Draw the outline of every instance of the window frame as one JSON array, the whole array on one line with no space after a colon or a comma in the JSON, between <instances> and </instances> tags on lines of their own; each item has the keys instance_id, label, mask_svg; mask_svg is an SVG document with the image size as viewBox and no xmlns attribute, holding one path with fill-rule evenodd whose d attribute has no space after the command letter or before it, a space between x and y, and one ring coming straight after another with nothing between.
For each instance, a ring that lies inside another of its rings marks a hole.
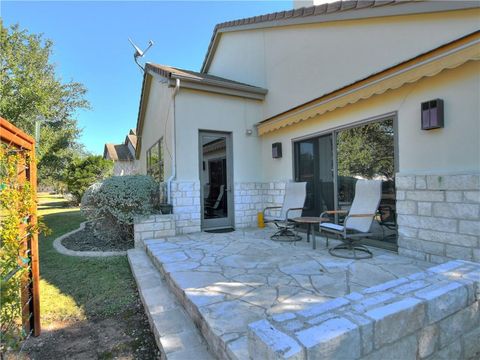
<instances>
[{"instance_id":1,"label":"window frame","mask_svg":"<svg viewBox=\"0 0 480 360\"><path fill-rule=\"evenodd\" d=\"M147 174L151 176L160 183L164 182L164 170L163 147L163 137L162 137L152 145L146 152L146 164ZM158 161L152 164L152 151L156 149L154 148L157 147L158 153ZM157 171L158 169L158 177L155 173L155 169L158 165Z\"/></svg>"}]
</instances>

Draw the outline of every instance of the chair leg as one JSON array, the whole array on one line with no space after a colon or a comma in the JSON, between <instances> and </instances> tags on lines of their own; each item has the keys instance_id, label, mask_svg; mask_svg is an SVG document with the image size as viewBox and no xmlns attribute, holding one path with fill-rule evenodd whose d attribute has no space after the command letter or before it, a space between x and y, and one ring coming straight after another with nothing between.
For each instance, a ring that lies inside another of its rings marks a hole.
<instances>
[{"instance_id":1,"label":"chair leg","mask_svg":"<svg viewBox=\"0 0 480 360\"><path fill-rule=\"evenodd\" d=\"M343 240L343 243L336 246L330 249L329 248L329 253L333 256L349 259L365 259L373 257L373 253L365 246L355 241L349 240Z\"/></svg>"},{"instance_id":2,"label":"chair leg","mask_svg":"<svg viewBox=\"0 0 480 360\"><path fill-rule=\"evenodd\" d=\"M286 242L294 242L299 241L302 239L299 235L294 233L290 228L286 227L279 227L279 228L271 237L271 239L275 241Z\"/></svg>"}]
</instances>

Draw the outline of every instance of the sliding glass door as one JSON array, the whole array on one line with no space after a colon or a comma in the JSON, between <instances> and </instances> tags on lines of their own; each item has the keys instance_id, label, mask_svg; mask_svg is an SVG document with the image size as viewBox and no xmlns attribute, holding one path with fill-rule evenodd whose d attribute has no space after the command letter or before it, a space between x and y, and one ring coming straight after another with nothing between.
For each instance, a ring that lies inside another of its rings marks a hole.
<instances>
[{"instance_id":1,"label":"sliding glass door","mask_svg":"<svg viewBox=\"0 0 480 360\"><path fill-rule=\"evenodd\" d=\"M296 174L295 178L297 182L307 182L307 199L306 197L304 216L318 216L322 211L329 210L334 208L334 169L332 141L332 134L297 142L295 145L296 158L295 163Z\"/></svg>"},{"instance_id":2,"label":"sliding glass door","mask_svg":"<svg viewBox=\"0 0 480 360\"><path fill-rule=\"evenodd\" d=\"M395 185L394 181L395 169L395 137L394 120L390 118L379 121L365 123L354 127L335 130L328 134L297 141L294 145L295 158L295 181L307 181L307 195L304 216L318 216L322 211L335 209L348 211L355 195L355 184L358 179L379 179L383 180L382 193L382 199L379 209L379 215L372 229L379 236L373 236L371 240L376 245L392 248L396 243Z\"/></svg>"}]
</instances>

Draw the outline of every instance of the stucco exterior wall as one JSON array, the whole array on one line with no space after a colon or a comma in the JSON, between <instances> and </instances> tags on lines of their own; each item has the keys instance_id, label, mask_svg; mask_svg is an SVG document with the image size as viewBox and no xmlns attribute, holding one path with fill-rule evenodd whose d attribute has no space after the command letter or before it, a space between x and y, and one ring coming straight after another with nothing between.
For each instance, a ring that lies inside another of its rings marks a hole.
<instances>
[{"instance_id":1,"label":"stucco exterior wall","mask_svg":"<svg viewBox=\"0 0 480 360\"><path fill-rule=\"evenodd\" d=\"M113 174L114 176L118 176L133 175L138 173L137 169L136 169L134 161L115 161L114 164L113 170Z\"/></svg>"},{"instance_id":2,"label":"stucco exterior wall","mask_svg":"<svg viewBox=\"0 0 480 360\"><path fill-rule=\"evenodd\" d=\"M154 77L152 80L150 92L144 122L143 130L141 135L141 147L140 158L134 162L140 174L145 174L147 170L146 165L146 153L148 149L163 136L164 172L164 176L166 180L171 174L173 135L173 126L174 106L172 98L173 88L169 88L167 84L160 81L158 78Z\"/></svg>"},{"instance_id":3,"label":"stucco exterior wall","mask_svg":"<svg viewBox=\"0 0 480 360\"><path fill-rule=\"evenodd\" d=\"M267 88L268 92L263 110L263 118L269 117L386 68L411 58L441 45L478 30L479 10L463 10L457 11L419 15L385 17L372 19L341 21L310 25L301 25L267 29L222 33L209 73L235 80Z\"/></svg>"},{"instance_id":4,"label":"stucco exterior wall","mask_svg":"<svg viewBox=\"0 0 480 360\"><path fill-rule=\"evenodd\" d=\"M292 139L294 139L332 129L388 113L397 112L398 120L398 148L399 172L419 174L480 172L480 107L478 101L480 90L480 75L478 62L469 62L458 68L445 71L431 78L425 78L416 83L407 85L399 89L387 92L334 111L262 136L262 159L263 181L285 180L293 177L293 158ZM421 130L420 117L420 103L434 98L443 98L445 109L445 128L427 131ZM281 142L283 146L283 157L279 159L272 159L270 145L275 142Z\"/></svg>"},{"instance_id":5,"label":"stucco exterior wall","mask_svg":"<svg viewBox=\"0 0 480 360\"><path fill-rule=\"evenodd\" d=\"M247 129L254 129L254 125L260 118L261 102L254 100L249 100L237 97L214 94L191 90L181 89L176 98L176 116L177 178L183 181L199 181L199 149L198 138L199 130L209 130L227 132L232 132L233 154L233 169L235 182L254 181L261 177L261 167L258 159L260 152L260 144L255 132L251 135L246 134Z\"/></svg>"}]
</instances>

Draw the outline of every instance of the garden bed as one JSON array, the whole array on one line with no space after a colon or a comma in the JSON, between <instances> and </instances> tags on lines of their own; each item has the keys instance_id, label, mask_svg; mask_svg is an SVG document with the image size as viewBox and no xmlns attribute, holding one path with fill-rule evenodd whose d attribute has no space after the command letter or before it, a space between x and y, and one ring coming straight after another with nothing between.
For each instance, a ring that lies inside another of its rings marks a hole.
<instances>
[{"instance_id":1,"label":"garden bed","mask_svg":"<svg viewBox=\"0 0 480 360\"><path fill-rule=\"evenodd\" d=\"M134 247L133 239L130 241L113 242L107 241L96 236L95 235L92 228L87 224L83 229L77 231L62 239L62 245L66 248L70 250L77 251L125 251L129 249Z\"/></svg>"}]
</instances>

